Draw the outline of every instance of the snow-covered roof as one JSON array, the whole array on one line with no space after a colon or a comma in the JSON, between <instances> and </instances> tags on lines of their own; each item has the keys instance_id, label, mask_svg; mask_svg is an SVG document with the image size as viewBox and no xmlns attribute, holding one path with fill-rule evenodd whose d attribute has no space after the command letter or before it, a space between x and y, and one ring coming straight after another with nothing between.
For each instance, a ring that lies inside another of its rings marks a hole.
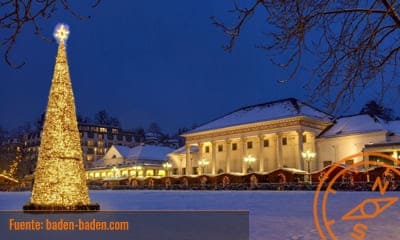
<instances>
[{"instance_id":1,"label":"snow-covered roof","mask_svg":"<svg viewBox=\"0 0 400 240\"><path fill-rule=\"evenodd\" d=\"M113 145L113 148L114 146L116 150L125 158L127 158L128 157L131 150L131 148L126 146L118 145Z\"/></svg>"},{"instance_id":2,"label":"snow-covered roof","mask_svg":"<svg viewBox=\"0 0 400 240\"><path fill-rule=\"evenodd\" d=\"M400 135L400 121L398 120L394 120L396 121L389 121L385 123L384 122L384 126L388 131L393 133L397 135Z\"/></svg>"},{"instance_id":3,"label":"snow-covered roof","mask_svg":"<svg viewBox=\"0 0 400 240\"><path fill-rule=\"evenodd\" d=\"M133 160L149 160L164 161L168 159L167 155L175 150L175 149L168 147L162 146L148 145L144 145L136 146L131 148L126 146L116 145L111 146L113 147L121 154L124 159L128 161ZM95 166L100 166L104 165L104 158L101 158L95 162ZM109 152L112 149L110 148Z\"/></svg>"},{"instance_id":4,"label":"snow-covered roof","mask_svg":"<svg viewBox=\"0 0 400 240\"><path fill-rule=\"evenodd\" d=\"M137 146L130 149L129 154L128 152L127 160L155 160L164 161L168 159L167 155L173 151L175 150L175 149L168 147L163 146L145 145L140 145L142 146Z\"/></svg>"},{"instance_id":5,"label":"snow-covered roof","mask_svg":"<svg viewBox=\"0 0 400 240\"><path fill-rule=\"evenodd\" d=\"M175 154L179 154L186 153L186 146L182 146L184 147L181 147L177 149L170 153ZM198 146L190 146L190 153L197 152L198 152Z\"/></svg>"},{"instance_id":6,"label":"snow-covered roof","mask_svg":"<svg viewBox=\"0 0 400 240\"><path fill-rule=\"evenodd\" d=\"M362 133L376 132L381 131L388 131L389 127L394 129L397 124L390 124L379 118L375 118L367 114L359 114L361 115L356 115L338 118L333 125L321 134L320 137L331 137L336 136L353 134Z\"/></svg>"},{"instance_id":7,"label":"snow-covered roof","mask_svg":"<svg viewBox=\"0 0 400 240\"><path fill-rule=\"evenodd\" d=\"M325 121L331 121L332 116L294 98L285 99L244 107L223 116L215 120L209 122L188 132L188 134L198 132L215 129L239 125L272 120L285 118L299 116L305 116Z\"/></svg>"}]
</instances>

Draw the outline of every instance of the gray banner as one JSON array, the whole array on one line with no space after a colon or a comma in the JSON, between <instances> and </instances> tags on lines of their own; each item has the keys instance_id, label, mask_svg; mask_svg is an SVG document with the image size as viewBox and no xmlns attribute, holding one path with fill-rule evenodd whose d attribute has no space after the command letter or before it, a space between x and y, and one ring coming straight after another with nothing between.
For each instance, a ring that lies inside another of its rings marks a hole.
<instances>
[{"instance_id":1,"label":"gray banner","mask_svg":"<svg viewBox=\"0 0 400 240\"><path fill-rule=\"evenodd\" d=\"M68 213L28 213L9 211L2 211L0 214L0 239L32 240L53 239L58 240L69 239L83 239L88 240L92 239L99 240L104 239L133 240L168 239L179 240L183 239L192 240L214 239L223 240L249 240L249 211L115 211L111 211Z\"/></svg>"}]
</instances>

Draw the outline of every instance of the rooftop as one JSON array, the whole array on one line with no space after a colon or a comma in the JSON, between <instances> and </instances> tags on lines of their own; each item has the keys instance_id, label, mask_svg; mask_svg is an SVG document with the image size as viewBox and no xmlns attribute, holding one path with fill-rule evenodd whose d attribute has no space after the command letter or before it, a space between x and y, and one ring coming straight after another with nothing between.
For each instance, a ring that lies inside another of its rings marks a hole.
<instances>
[{"instance_id":1,"label":"rooftop","mask_svg":"<svg viewBox=\"0 0 400 240\"><path fill-rule=\"evenodd\" d=\"M400 121L386 121L382 119L365 114L359 114L357 115L347 116L336 119L333 125L321 134L320 137L332 137L336 136L353 134L383 131L396 134L400 134Z\"/></svg>"},{"instance_id":2,"label":"rooftop","mask_svg":"<svg viewBox=\"0 0 400 240\"><path fill-rule=\"evenodd\" d=\"M299 116L305 116L324 121L330 121L333 117L330 115L294 98L289 98L245 107L244 107L227 114L221 117L204 124L186 133L189 134L209 130L252 123Z\"/></svg>"}]
</instances>

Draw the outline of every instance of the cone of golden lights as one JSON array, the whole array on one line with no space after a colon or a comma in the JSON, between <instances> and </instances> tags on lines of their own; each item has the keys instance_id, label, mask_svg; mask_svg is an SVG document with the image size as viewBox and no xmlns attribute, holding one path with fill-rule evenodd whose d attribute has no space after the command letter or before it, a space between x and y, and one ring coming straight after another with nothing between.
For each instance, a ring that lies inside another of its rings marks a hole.
<instances>
[{"instance_id":1,"label":"cone of golden lights","mask_svg":"<svg viewBox=\"0 0 400 240\"><path fill-rule=\"evenodd\" d=\"M60 24L56 27L54 35L58 42L58 49L54 71L48 102L39 151L37 166L34 175L34 183L30 202L22 208L26 211L37 210L54 211L99 210L99 205L90 202L83 163L80 136L77 125L76 112L67 59L65 43L69 34L68 26Z\"/></svg>"}]
</instances>

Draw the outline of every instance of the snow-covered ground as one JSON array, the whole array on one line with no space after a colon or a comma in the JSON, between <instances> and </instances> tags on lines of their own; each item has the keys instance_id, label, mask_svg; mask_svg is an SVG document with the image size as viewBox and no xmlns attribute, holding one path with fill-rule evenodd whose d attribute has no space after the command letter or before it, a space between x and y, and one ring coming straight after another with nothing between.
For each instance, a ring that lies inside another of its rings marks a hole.
<instances>
[{"instance_id":1,"label":"snow-covered ground","mask_svg":"<svg viewBox=\"0 0 400 240\"><path fill-rule=\"evenodd\" d=\"M113 191L90 191L91 198L94 202L98 202L103 210L250 210L250 239L264 240L268 239L285 240L306 239L304 240L321 239L315 227L313 217L313 204L314 192L291 191L287 192L281 191ZM382 197L379 193L363 192L339 192L335 195L330 197L327 203L327 211L329 218L337 221L331 226L338 239L351 239L350 234L355 224L360 223L368 226L365 239L400 239L400 212L399 201L389 207L374 219L346 221L341 220L342 215L355 207L365 199L370 198L376 199ZM23 204L29 200L30 192L0 192L0 210L20 210ZM378 207L371 204L365 204L364 209L367 214L374 214ZM384 197L398 197L398 192L387 192Z\"/></svg>"}]
</instances>

